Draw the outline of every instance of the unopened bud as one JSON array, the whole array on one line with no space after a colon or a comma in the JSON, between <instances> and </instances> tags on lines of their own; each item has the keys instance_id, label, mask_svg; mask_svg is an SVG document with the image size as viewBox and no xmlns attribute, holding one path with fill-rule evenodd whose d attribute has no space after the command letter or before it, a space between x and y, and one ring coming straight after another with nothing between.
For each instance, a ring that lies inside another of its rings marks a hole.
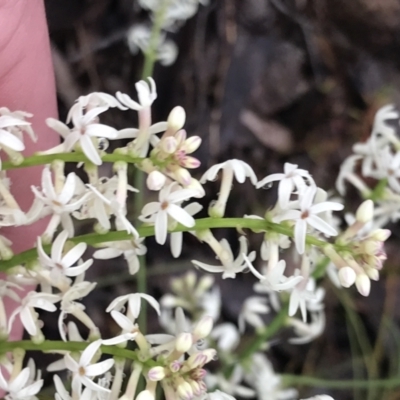
<instances>
[{"instance_id":1,"label":"unopened bud","mask_svg":"<svg viewBox=\"0 0 400 400\"><path fill-rule=\"evenodd\" d=\"M175 179L186 188L191 184L192 178L190 174L186 169L182 168L177 168L174 172Z\"/></svg>"},{"instance_id":2,"label":"unopened bud","mask_svg":"<svg viewBox=\"0 0 400 400\"><path fill-rule=\"evenodd\" d=\"M371 283L369 277L365 274L363 273L358 275L355 282L357 289L361 295L366 296L368 296L370 292Z\"/></svg>"},{"instance_id":3,"label":"unopened bud","mask_svg":"<svg viewBox=\"0 0 400 400\"><path fill-rule=\"evenodd\" d=\"M373 201L369 199L369 200L364 201L358 208L356 212L356 220L361 223L364 224L368 223L373 218L374 212L374 205Z\"/></svg>"},{"instance_id":4,"label":"unopened bud","mask_svg":"<svg viewBox=\"0 0 400 400\"><path fill-rule=\"evenodd\" d=\"M368 276L371 280L378 281L379 279L379 271L377 269L373 268L368 268L366 271L366 272Z\"/></svg>"},{"instance_id":5,"label":"unopened bud","mask_svg":"<svg viewBox=\"0 0 400 400\"><path fill-rule=\"evenodd\" d=\"M176 106L170 112L167 120L168 128L169 129L173 130L175 132L179 130L184 126L186 118L186 114L184 108L180 106Z\"/></svg>"},{"instance_id":6,"label":"unopened bud","mask_svg":"<svg viewBox=\"0 0 400 400\"><path fill-rule=\"evenodd\" d=\"M174 360L174 361L170 363L169 368L171 371L171 372L175 373L179 371L182 365L178 360Z\"/></svg>"},{"instance_id":7,"label":"unopened bud","mask_svg":"<svg viewBox=\"0 0 400 400\"><path fill-rule=\"evenodd\" d=\"M179 398L183 400L190 400L192 399L194 395L191 385L187 382L184 381L178 385L176 392Z\"/></svg>"},{"instance_id":8,"label":"unopened bud","mask_svg":"<svg viewBox=\"0 0 400 400\"><path fill-rule=\"evenodd\" d=\"M152 381L158 381L162 380L165 376L165 371L163 367L159 366L151 368L148 372L148 379Z\"/></svg>"},{"instance_id":9,"label":"unopened bud","mask_svg":"<svg viewBox=\"0 0 400 400\"><path fill-rule=\"evenodd\" d=\"M201 164L201 162L196 158L189 156L185 156L184 158L180 160L180 164L185 168L193 169L198 168Z\"/></svg>"},{"instance_id":10,"label":"unopened bud","mask_svg":"<svg viewBox=\"0 0 400 400\"><path fill-rule=\"evenodd\" d=\"M144 390L138 394L135 400L154 400L155 398L152 392L148 390Z\"/></svg>"},{"instance_id":11,"label":"unopened bud","mask_svg":"<svg viewBox=\"0 0 400 400\"><path fill-rule=\"evenodd\" d=\"M170 136L162 139L161 140L161 146L163 151L168 154L173 154L177 149L177 144L178 146L176 139L173 137Z\"/></svg>"},{"instance_id":12,"label":"unopened bud","mask_svg":"<svg viewBox=\"0 0 400 400\"><path fill-rule=\"evenodd\" d=\"M193 289L197 281L197 276L195 272L194 271L190 271L185 274L184 279L185 283L185 287L190 290Z\"/></svg>"},{"instance_id":13,"label":"unopened bud","mask_svg":"<svg viewBox=\"0 0 400 400\"><path fill-rule=\"evenodd\" d=\"M215 281L214 277L210 275L206 275L200 278L198 285L198 291L202 293L206 291L212 287Z\"/></svg>"},{"instance_id":14,"label":"unopened bud","mask_svg":"<svg viewBox=\"0 0 400 400\"><path fill-rule=\"evenodd\" d=\"M340 268L338 274L339 280L342 286L346 288L350 287L351 286L355 283L356 279L356 273L351 267L347 266L346 267Z\"/></svg>"},{"instance_id":15,"label":"unopened bud","mask_svg":"<svg viewBox=\"0 0 400 400\"><path fill-rule=\"evenodd\" d=\"M190 380L189 383L192 389L195 396L199 396L201 395L203 391L201 385L197 382L193 380Z\"/></svg>"},{"instance_id":16,"label":"unopened bud","mask_svg":"<svg viewBox=\"0 0 400 400\"><path fill-rule=\"evenodd\" d=\"M164 185L166 181L166 176L160 172L158 171L152 171L148 176L146 181L148 189L156 191L159 191Z\"/></svg>"},{"instance_id":17,"label":"unopened bud","mask_svg":"<svg viewBox=\"0 0 400 400\"><path fill-rule=\"evenodd\" d=\"M202 140L199 136L191 136L185 141L184 148L187 154L190 154L197 150L200 147Z\"/></svg>"},{"instance_id":18,"label":"unopened bud","mask_svg":"<svg viewBox=\"0 0 400 400\"><path fill-rule=\"evenodd\" d=\"M185 353L192 347L193 343L193 339L192 334L184 332L178 335L175 344L175 348L178 352Z\"/></svg>"},{"instance_id":19,"label":"unopened bud","mask_svg":"<svg viewBox=\"0 0 400 400\"><path fill-rule=\"evenodd\" d=\"M376 229L369 234L369 238L371 238L382 242L387 240L391 234L391 231L387 229Z\"/></svg>"},{"instance_id":20,"label":"unopened bud","mask_svg":"<svg viewBox=\"0 0 400 400\"><path fill-rule=\"evenodd\" d=\"M209 316L205 316L197 323L192 332L192 334L196 337L197 341L198 339L202 339L208 336L210 333L212 329L213 325L213 319Z\"/></svg>"}]
</instances>

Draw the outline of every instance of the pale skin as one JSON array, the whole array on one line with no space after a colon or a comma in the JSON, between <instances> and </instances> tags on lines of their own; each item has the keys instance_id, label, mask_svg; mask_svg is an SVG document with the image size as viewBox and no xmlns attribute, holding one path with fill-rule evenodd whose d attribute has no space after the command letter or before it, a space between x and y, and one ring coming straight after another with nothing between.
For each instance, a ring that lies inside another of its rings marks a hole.
<instances>
[{"instance_id":1,"label":"pale skin","mask_svg":"<svg viewBox=\"0 0 400 400\"><path fill-rule=\"evenodd\" d=\"M22 110L35 114L31 120L33 128L38 137L37 143L33 143L28 137L24 138L26 149L24 154L29 155L36 151L43 150L54 146L59 143L59 137L45 125L45 119L49 117L57 117L56 96L54 78L47 26L45 16L43 0L0 0L0 24L1 28L0 39L0 106L8 107L11 111ZM23 211L27 211L32 203L33 197L30 185L39 185L42 167L36 167L12 171L8 175L12 181L12 191ZM1 233L13 242L13 252L18 253L34 246L36 239L45 229L46 221L40 221L29 227L2 228ZM23 329L21 324L16 322L12 330L10 340L17 340L22 337ZM7 299L7 312L9 316L15 304Z\"/></svg>"}]
</instances>

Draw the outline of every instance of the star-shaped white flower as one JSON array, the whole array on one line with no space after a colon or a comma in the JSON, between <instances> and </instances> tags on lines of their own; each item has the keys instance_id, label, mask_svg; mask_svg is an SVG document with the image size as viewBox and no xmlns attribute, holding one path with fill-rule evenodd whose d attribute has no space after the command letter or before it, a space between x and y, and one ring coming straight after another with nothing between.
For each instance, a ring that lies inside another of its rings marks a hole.
<instances>
[{"instance_id":1,"label":"star-shaped white flower","mask_svg":"<svg viewBox=\"0 0 400 400\"><path fill-rule=\"evenodd\" d=\"M315 185L314 181L308 171L303 169L299 169L297 165L289 163L284 163L284 173L278 173L270 175L258 182L257 187L258 188L265 186L275 181L279 181L278 192L278 200L279 204L282 209L286 209L288 207L291 195L295 188L300 194L304 191L307 186L308 181L311 185Z\"/></svg>"},{"instance_id":2,"label":"star-shaped white flower","mask_svg":"<svg viewBox=\"0 0 400 400\"><path fill-rule=\"evenodd\" d=\"M73 373L72 386L73 392L80 395L82 391L82 385L96 392L110 392L110 390L103 387L93 381L92 378L103 374L109 370L114 364L114 359L108 359L98 363L92 364L92 360L102 343L101 338L99 340L92 342L82 353L78 362L68 354L65 355L65 363L67 368Z\"/></svg>"},{"instance_id":3,"label":"star-shaped white flower","mask_svg":"<svg viewBox=\"0 0 400 400\"><path fill-rule=\"evenodd\" d=\"M243 272L244 270L249 269L257 277L260 275L251 264L246 261L246 260L254 261L256 254L254 251L250 252L247 256L248 249L246 237L241 236L239 239L240 247L238 258L234 259L232 250L227 240L223 238L220 242L221 250L217 255L222 265L210 265L193 259L192 262L195 266L212 273L222 273L222 279L235 278L237 273Z\"/></svg>"},{"instance_id":4,"label":"star-shaped white flower","mask_svg":"<svg viewBox=\"0 0 400 400\"><path fill-rule=\"evenodd\" d=\"M128 303L128 311L133 319L137 319L140 313L141 305L141 299L146 300L156 311L160 316L160 307L158 302L151 296L147 294L143 293L136 293L120 296L113 300L107 308L105 312L109 312L113 310L119 311L124 307L125 303Z\"/></svg>"},{"instance_id":5,"label":"star-shaped white flower","mask_svg":"<svg viewBox=\"0 0 400 400\"><path fill-rule=\"evenodd\" d=\"M43 380L39 379L32 383L30 379L31 371L30 367L25 367L12 381L6 381L0 369L0 388L8 393L5 397L8 400L31 400L39 392L43 385Z\"/></svg>"},{"instance_id":6,"label":"star-shaped white flower","mask_svg":"<svg viewBox=\"0 0 400 400\"><path fill-rule=\"evenodd\" d=\"M126 94L118 92L116 94L117 99L124 105L134 110L139 111L143 109L151 106L154 101L157 97L155 81L150 77L147 78L149 85L146 81L142 80L136 83L135 86L137 91L139 103L133 100Z\"/></svg>"},{"instance_id":7,"label":"star-shaped white flower","mask_svg":"<svg viewBox=\"0 0 400 400\"><path fill-rule=\"evenodd\" d=\"M270 310L267 304L267 299L262 297L256 296L251 296L245 300L239 315L238 321L239 331L244 334L246 322L258 330L265 326L263 319L261 318L259 314L267 314Z\"/></svg>"},{"instance_id":8,"label":"star-shaped white flower","mask_svg":"<svg viewBox=\"0 0 400 400\"><path fill-rule=\"evenodd\" d=\"M71 249L63 256L63 250L68 237L68 232L64 230L57 237L54 241L51 250L51 256L49 257L45 252L43 248L41 238L38 236L37 243L37 249L39 257L39 260L42 266L50 269L50 278L57 282L64 277L74 277L80 275L92 265L93 261L94 260L90 259L77 266L73 267L74 264L81 258L87 247L87 243L79 243Z\"/></svg>"},{"instance_id":9,"label":"star-shaped white flower","mask_svg":"<svg viewBox=\"0 0 400 400\"><path fill-rule=\"evenodd\" d=\"M66 152L71 152L78 142L82 150L91 162L97 165L101 165L102 161L98 151L91 137L114 139L118 138L116 129L106 125L98 123L98 115L107 110L109 106L97 107L93 108L85 113L81 104L77 103L71 115L74 127L71 129L60 121L49 117L46 122L49 127L57 131L64 139L63 147Z\"/></svg>"},{"instance_id":10,"label":"star-shaped white flower","mask_svg":"<svg viewBox=\"0 0 400 400\"><path fill-rule=\"evenodd\" d=\"M337 236L337 231L335 229L321 218L316 215L326 211L338 211L343 209L344 205L334 202L321 202L313 205L313 202L317 188L313 186L310 186L305 189L299 200L299 206L300 210L288 210L279 215L274 218L274 222L278 223L282 221L289 220L295 221L294 240L295 240L296 248L299 254L303 254L305 250L306 237L307 233L307 226L309 225L315 229L329 236Z\"/></svg>"},{"instance_id":11,"label":"star-shaped white flower","mask_svg":"<svg viewBox=\"0 0 400 400\"><path fill-rule=\"evenodd\" d=\"M247 177L249 177L253 185L257 185L257 178L252 168L246 163L237 159L233 159L213 166L207 171L203 175L200 180L201 183L205 183L207 181L211 181L215 180L218 172L222 169L232 171L236 179L239 183L243 183Z\"/></svg>"},{"instance_id":12,"label":"star-shaped white flower","mask_svg":"<svg viewBox=\"0 0 400 400\"><path fill-rule=\"evenodd\" d=\"M142 210L142 215L138 218L147 223L153 223L155 226L155 236L157 243L164 244L166 240L168 229L168 219L169 217L185 226L190 228L195 225L195 220L186 210L180 207L180 203L192 197L196 194L193 190L185 189L178 189L173 191L173 189L178 187L176 183L173 183L159 191L159 202L151 202L145 205Z\"/></svg>"},{"instance_id":13,"label":"star-shaped white flower","mask_svg":"<svg viewBox=\"0 0 400 400\"><path fill-rule=\"evenodd\" d=\"M15 319L17 315L20 315L21 322L26 330L31 336L35 336L38 331L38 322L37 315L34 311L34 308L39 308L49 312L54 312L58 308L53 304L60 300L59 296L51 294L45 293L38 293L31 290L22 300L21 305L16 308L11 315L9 319L9 332L10 332Z\"/></svg>"}]
</instances>

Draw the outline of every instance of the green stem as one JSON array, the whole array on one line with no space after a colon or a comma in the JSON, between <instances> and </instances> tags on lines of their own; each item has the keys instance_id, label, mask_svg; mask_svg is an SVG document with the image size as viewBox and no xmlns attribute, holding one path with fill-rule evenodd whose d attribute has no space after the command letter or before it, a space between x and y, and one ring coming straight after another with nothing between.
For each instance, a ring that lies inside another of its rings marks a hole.
<instances>
[{"instance_id":1,"label":"green stem","mask_svg":"<svg viewBox=\"0 0 400 400\"><path fill-rule=\"evenodd\" d=\"M60 160L66 162L72 162L76 163L85 162L90 162L84 154L85 153L74 152L70 153L60 153L44 155L35 154L29 157L26 157L20 164L16 165L7 160L2 163L2 170L9 170L28 167L42 165L51 164L55 160ZM125 154L115 153L110 154L106 154L101 157L104 162L109 162L114 163L119 161L123 161L134 164L139 163L144 160L141 158L136 158Z\"/></svg>"},{"instance_id":2,"label":"green stem","mask_svg":"<svg viewBox=\"0 0 400 400\"><path fill-rule=\"evenodd\" d=\"M169 4L169 0L164 0L162 2L154 15L154 21L149 42L149 45L144 54L145 56L145 60L142 73L142 79L145 79L153 75L154 66L157 58L157 52L159 41L160 36L167 9Z\"/></svg>"},{"instance_id":3,"label":"green stem","mask_svg":"<svg viewBox=\"0 0 400 400\"><path fill-rule=\"evenodd\" d=\"M306 376L298 376L286 374L282 374L281 377L285 386L297 385L301 385L315 387L325 388L344 389L342 390L356 388L360 389L381 388L393 388L400 387L400 378L377 379L373 380L331 380L312 377Z\"/></svg>"},{"instance_id":4,"label":"green stem","mask_svg":"<svg viewBox=\"0 0 400 400\"><path fill-rule=\"evenodd\" d=\"M169 232L177 232L200 231L200 230L222 228L251 229L257 231L271 231L285 235L290 237L294 237L293 228L265 220L249 218L203 218L196 221L195 227L190 228L180 225ZM83 242L89 245L98 245L102 243L126 240L129 240L133 237L125 231L115 231L104 234L93 233L79 236L69 239L73 243L79 243ZM14 256L8 260L0 260L0 271L5 271L13 267L31 262L37 260L37 254L36 247ZM142 226L137 229L140 237L145 237L154 236L154 227L150 226ZM322 248L329 243L309 235L306 239L307 244L316 246ZM336 250L341 251L349 250L345 246L333 244ZM47 244L44 248L46 252L49 252L51 246Z\"/></svg>"}]
</instances>

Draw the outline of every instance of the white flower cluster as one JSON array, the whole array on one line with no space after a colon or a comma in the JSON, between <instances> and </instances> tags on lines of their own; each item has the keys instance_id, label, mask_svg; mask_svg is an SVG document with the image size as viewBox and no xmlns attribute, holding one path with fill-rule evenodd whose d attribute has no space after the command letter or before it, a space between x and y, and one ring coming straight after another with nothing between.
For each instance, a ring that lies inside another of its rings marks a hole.
<instances>
[{"instance_id":1,"label":"white flower cluster","mask_svg":"<svg viewBox=\"0 0 400 400\"><path fill-rule=\"evenodd\" d=\"M176 32L183 23L195 15L200 4L204 5L208 5L208 0L139 0L138 5L149 12L152 20L157 22L162 30L156 39L157 41L155 45L156 57L161 65L168 66L174 63L178 54L178 48L174 41L166 37L166 32ZM144 24L135 24L129 30L127 34L127 40L129 48L132 54L137 54L139 50L146 54L149 50L153 40L151 27Z\"/></svg>"},{"instance_id":2,"label":"white flower cluster","mask_svg":"<svg viewBox=\"0 0 400 400\"><path fill-rule=\"evenodd\" d=\"M364 169L382 182L376 190L368 190L370 197L359 208L349 226L342 230L340 221L332 214L345 208L340 202L329 199L327 193L316 185L309 172L289 163L285 163L283 173L273 174L259 180L248 163L235 159L212 166L198 181L189 171L200 167L200 162L192 155L202 143L199 136L188 137L184 128L186 111L180 106L174 108L166 121L153 123L151 107L157 96L155 81L150 79L136 83L138 101L120 92L113 96L102 93L93 93L79 98L70 110L66 123L53 119L46 121L63 139L63 143L35 157L54 158L43 170L41 186L32 188L35 199L29 210L24 213L13 196L5 169L0 173L0 226L28 225L48 216L48 225L36 241L36 256L28 252L27 259L13 258L10 240L0 235L0 265L13 266L0 288L0 339L6 339L18 319L37 346L46 344L38 311L59 312L58 333L66 346L62 351L63 358L49 366L50 371L68 370L72 378L71 392L65 388L60 378L55 374L56 399L125 400L153 400L159 384L168 400L231 399L235 396L280 399L297 398L294 389L285 389L261 348L249 355L256 369L247 369L233 355L246 328L251 325L258 334L265 330L265 316L273 311L285 313L285 324L295 332L290 342L296 344L307 343L321 334L325 327L324 290L315 279L316 272L323 275L327 257L331 263L326 270L334 281L348 288L354 283L361 294L368 295L371 280L377 280L386 256L383 245L390 232L376 226L373 199L379 203L375 213L384 222L382 209L396 197L396 174L383 169L382 157L388 158L397 145L395 133L378 119L370 140L376 144L357 147L365 163ZM218 261L213 265L197 260L191 261L198 268L231 280L238 274L250 271L256 279L254 289L257 294L244 300L237 324L219 323L221 300L219 290L210 276L200 278L193 272L173 281L173 294L162 297L161 305L147 293L131 293L117 298L106 308L122 332L114 337L104 338L82 303L82 299L95 289L96 283L86 279L85 275L95 262L85 256L87 244L75 237L74 220L94 220L95 238L101 238L93 257L97 259L110 259L123 255L132 275L140 270L139 256L146 254L144 236L154 233L157 244L165 245L169 234L172 256L179 257L183 243L183 231L188 232L211 249ZM245 228L235 219L224 219L234 179L241 184L247 180L258 189L277 182L278 196L277 203L262 216L244 216ZM8 399L34 399L43 382L32 367L22 368L21 356L16 352L0 361L8 372L0 376L0 387L7 392ZM23 132L35 138L25 113L0 109L0 146L10 156L6 166L23 163ZM263 264L255 267L257 252L250 249L244 234L239 237L238 255L226 239L218 240L210 228L225 220L242 232L247 227L264 236L259 254ZM137 190L128 182L128 163L147 173L146 185L156 198L144 205L136 222L127 215L127 203ZM110 107L138 112L138 126L120 130L101 123L100 118ZM148 302L160 316L160 322L168 333L144 335L138 322L142 301ZM219 197L209 205L207 218L198 224L195 217L203 208L196 200L206 195L202 185L220 174ZM81 162L87 175L87 184L74 173L64 174L64 163L61 159ZM232 370L230 374L206 373L206 366L217 356ZM121 396L125 364L120 357L124 353L134 365L125 390ZM99 167L103 161L113 162L113 176L99 176ZM125 139L127 144L107 154L107 141ZM357 182L355 169L347 174L342 169L340 181ZM5 310L6 297L19 304L9 316ZM79 321L89 332L88 338L83 338L73 320ZM135 393L141 376L145 377L147 387L139 393ZM36 285L38 289L22 294L25 285ZM394 153L390 168L395 168L399 155ZM101 353L117 356L100 361ZM128 342L134 342L135 351L125 349ZM59 349L45 348L60 354ZM77 347L67 348L70 341Z\"/></svg>"}]
</instances>

